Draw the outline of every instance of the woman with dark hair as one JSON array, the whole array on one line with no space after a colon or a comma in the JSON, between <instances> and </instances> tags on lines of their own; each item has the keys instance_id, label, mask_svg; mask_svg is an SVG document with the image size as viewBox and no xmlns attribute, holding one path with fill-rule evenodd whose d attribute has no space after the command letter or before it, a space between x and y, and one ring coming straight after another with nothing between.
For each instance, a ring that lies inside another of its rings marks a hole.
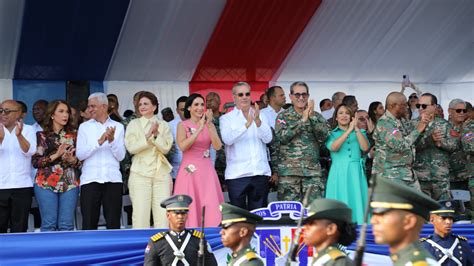
<instances>
[{"instance_id":1,"label":"woman with dark hair","mask_svg":"<svg viewBox=\"0 0 474 266\"><path fill-rule=\"evenodd\" d=\"M374 128L376 124L376 123L381 116L385 113L385 110L383 105L381 102L375 101L376 102L372 102L369 106L368 113L371 121L373 125ZM370 127L369 128L370 130Z\"/></svg>"},{"instance_id":2,"label":"woman with dark hair","mask_svg":"<svg viewBox=\"0 0 474 266\"><path fill-rule=\"evenodd\" d=\"M304 243L309 247L315 247L317 255L313 257L312 265L336 265L340 266L347 265L353 265L353 261L340 249L340 245L344 246L348 246L355 241L357 236L356 229L356 224L352 222L352 210L344 203L336 200L326 199L316 199L310 205L308 209L308 217L303 220L304 229L303 238Z\"/></svg>"},{"instance_id":3,"label":"woman with dark hair","mask_svg":"<svg viewBox=\"0 0 474 266\"><path fill-rule=\"evenodd\" d=\"M34 167L38 169L36 175L34 189L36 198L39 206L41 217L41 231L65 231L74 229L74 216L79 188L79 176L78 169L81 163L75 155L75 149L77 133L72 124L71 108L65 101L57 100L50 103L45 114L45 119L43 123L43 131L37 132L37 152L32 158L32 163Z\"/></svg>"},{"instance_id":4,"label":"woman with dark hair","mask_svg":"<svg viewBox=\"0 0 474 266\"><path fill-rule=\"evenodd\" d=\"M326 142L326 146L330 151L332 162L327 183L326 198L335 199L343 202L350 206L352 210L353 220L362 225L364 212L367 203L368 194L368 188L364 168L364 161L362 154L369 150L369 145L365 130L358 128L357 123L358 117L355 117L350 108L344 104L340 104L336 109L333 116L338 125L331 133Z\"/></svg>"},{"instance_id":5,"label":"woman with dark hair","mask_svg":"<svg viewBox=\"0 0 474 266\"><path fill-rule=\"evenodd\" d=\"M171 195L172 187L172 183L170 174L172 167L165 156L170 150L173 143L173 137L170 129L167 123L157 118L158 108L158 99L152 92L143 92L139 94L138 105L138 111L141 117L132 120L128 125L125 136L125 144L127 149L133 156L129 179L128 183L129 187L129 193L132 204L133 211L132 216L132 224L133 228L150 228L150 212L153 213L154 228L165 228L169 225L166 216L166 210L160 207L160 203Z\"/></svg>"},{"instance_id":6,"label":"woman with dark hair","mask_svg":"<svg viewBox=\"0 0 474 266\"><path fill-rule=\"evenodd\" d=\"M212 122L213 116L212 110L204 111L204 98L199 94L192 94L188 98L185 104L184 116L186 120L179 123L177 130L177 140L178 147L183 151L183 158L176 179L174 194L186 194L193 198L188 216L187 227L201 227L201 219L202 207L206 206L205 227L215 227L219 225L221 219L219 206L224 200L218 177L210 157L210 145L217 151L222 147L222 143Z\"/></svg>"}]
</instances>

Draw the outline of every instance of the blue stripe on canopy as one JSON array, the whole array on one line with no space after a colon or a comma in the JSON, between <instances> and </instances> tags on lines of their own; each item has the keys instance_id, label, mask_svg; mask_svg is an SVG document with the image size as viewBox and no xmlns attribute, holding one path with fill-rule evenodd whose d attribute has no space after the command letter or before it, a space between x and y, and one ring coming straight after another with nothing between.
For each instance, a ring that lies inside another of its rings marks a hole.
<instances>
[{"instance_id":1,"label":"blue stripe on canopy","mask_svg":"<svg viewBox=\"0 0 474 266\"><path fill-rule=\"evenodd\" d=\"M20 43L15 70L14 79L70 80L103 80L108 68L129 4L129 0L50 0L44 1L26 0Z\"/></svg>"}]
</instances>

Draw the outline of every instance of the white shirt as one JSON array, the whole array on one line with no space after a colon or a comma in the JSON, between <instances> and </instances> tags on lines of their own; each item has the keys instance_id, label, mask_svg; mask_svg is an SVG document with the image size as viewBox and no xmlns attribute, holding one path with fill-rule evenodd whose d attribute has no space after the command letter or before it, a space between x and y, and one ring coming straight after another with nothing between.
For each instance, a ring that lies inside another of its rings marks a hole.
<instances>
[{"instance_id":1,"label":"white shirt","mask_svg":"<svg viewBox=\"0 0 474 266\"><path fill-rule=\"evenodd\" d=\"M34 128L35 132L38 132L43 131L43 128L36 122L31 126Z\"/></svg>"},{"instance_id":2,"label":"white shirt","mask_svg":"<svg viewBox=\"0 0 474 266\"><path fill-rule=\"evenodd\" d=\"M178 115L177 117L168 123L172 133L174 141L174 151L175 151L172 157L170 162L173 167L171 174L171 175L174 179L177 176L182 159L182 152L179 148L177 144L177 138L176 140L177 131L177 127L180 122L181 122L181 119Z\"/></svg>"},{"instance_id":3,"label":"white shirt","mask_svg":"<svg viewBox=\"0 0 474 266\"><path fill-rule=\"evenodd\" d=\"M271 171L268 162L266 144L270 143L272 139L272 132L270 127L264 121L258 128L254 121L249 128L244 127L247 121L241 110L236 108L230 112L220 117L220 127L222 139L225 145L226 161L225 180L258 175L271 176Z\"/></svg>"},{"instance_id":4,"label":"white shirt","mask_svg":"<svg viewBox=\"0 0 474 266\"><path fill-rule=\"evenodd\" d=\"M336 109L332 108L321 112L321 115L327 120L331 118L332 118L333 115L335 110Z\"/></svg>"},{"instance_id":5,"label":"white shirt","mask_svg":"<svg viewBox=\"0 0 474 266\"><path fill-rule=\"evenodd\" d=\"M103 183L107 182L120 183L122 182L122 176L120 170L120 161L124 159L125 155L124 134L124 129L123 125L109 118L103 124L93 119L90 120L81 124L78 131L76 154L79 160L83 161L82 172L80 179L80 184L83 185L94 182ZM98 145L98 140L106 130L107 127L116 127L114 137L114 141L110 143L106 140L102 145Z\"/></svg>"},{"instance_id":6,"label":"white shirt","mask_svg":"<svg viewBox=\"0 0 474 266\"><path fill-rule=\"evenodd\" d=\"M260 115L261 121L266 123L268 125L273 129L275 128L275 124L278 114L282 112L285 109L281 108L279 112L276 112L269 104L267 107L261 110Z\"/></svg>"},{"instance_id":7,"label":"white shirt","mask_svg":"<svg viewBox=\"0 0 474 266\"><path fill-rule=\"evenodd\" d=\"M24 125L22 134L29 143L30 145L28 152L24 153L20 147L20 145L15 133L16 127L10 132L8 129L4 128L5 136L2 143L0 146L0 189L24 188L33 186L33 181L31 177L31 173L32 169L31 160L32 155L36 152L37 144L36 137L36 133L33 127L28 125Z\"/></svg>"}]
</instances>

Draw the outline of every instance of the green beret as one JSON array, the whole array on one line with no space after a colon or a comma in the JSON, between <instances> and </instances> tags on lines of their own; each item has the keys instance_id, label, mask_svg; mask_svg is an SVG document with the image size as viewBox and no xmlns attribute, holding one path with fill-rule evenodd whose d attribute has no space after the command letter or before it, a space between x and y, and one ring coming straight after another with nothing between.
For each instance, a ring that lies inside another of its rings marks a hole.
<instances>
[{"instance_id":1,"label":"green beret","mask_svg":"<svg viewBox=\"0 0 474 266\"><path fill-rule=\"evenodd\" d=\"M331 199L316 199L309 205L308 210L308 216L302 221L304 225L305 224L313 220L320 219L326 219L334 221L340 221L348 223L352 223L352 210L344 203L340 201Z\"/></svg>"},{"instance_id":2,"label":"green beret","mask_svg":"<svg viewBox=\"0 0 474 266\"><path fill-rule=\"evenodd\" d=\"M256 224L263 219L261 216L251 213L250 212L246 210L232 205L227 203L223 203L219 206L222 214L222 218L221 225L224 229L235 223L243 222L246 223L253 224L257 225Z\"/></svg>"},{"instance_id":3,"label":"green beret","mask_svg":"<svg viewBox=\"0 0 474 266\"><path fill-rule=\"evenodd\" d=\"M430 211L436 210L440 208L439 204L428 196L420 191L414 189L402 183L398 183L385 178L377 178L372 202L370 204L372 208L372 213L379 214L392 210L404 210L418 215L426 219L428 219Z\"/></svg>"},{"instance_id":4,"label":"green beret","mask_svg":"<svg viewBox=\"0 0 474 266\"><path fill-rule=\"evenodd\" d=\"M187 211L189 210L189 206L192 202L192 198L190 196L186 195L182 194L184 195L175 195L168 198L164 200L160 203L160 206L168 211Z\"/></svg>"}]
</instances>

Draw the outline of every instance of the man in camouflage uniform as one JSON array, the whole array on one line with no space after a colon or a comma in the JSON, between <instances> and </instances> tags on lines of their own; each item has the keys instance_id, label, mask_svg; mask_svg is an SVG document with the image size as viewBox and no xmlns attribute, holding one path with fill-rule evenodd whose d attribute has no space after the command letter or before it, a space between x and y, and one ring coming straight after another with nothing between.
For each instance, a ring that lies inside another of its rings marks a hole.
<instances>
[{"instance_id":1,"label":"man in camouflage uniform","mask_svg":"<svg viewBox=\"0 0 474 266\"><path fill-rule=\"evenodd\" d=\"M324 145L330 131L329 126L321 114L314 111L314 101L310 100L308 104L309 92L308 86L303 82L294 82L290 88L290 96L293 106L278 115L275 128L275 144L277 147L272 153L272 164L277 165L279 179L278 190L278 200L290 200L301 199L309 185L314 185L313 191L309 199L311 201L324 196L325 184L322 178L322 172L319 160L320 145Z\"/></svg>"},{"instance_id":2,"label":"man in camouflage uniform","mask_svg":"<svg viewBox=\"0 0 474 266\"><path fill-rule=\"evenodd\" d=\"M474 208L474 120L470 119L464 123L461 139L461 143L463 151L468 155L467 159L467 163L466 167L468 172L469 178L469 188L471 196L471 208Z\"/></svg>"},{"instance_id":3,"label":"man in camouflage uniform","mask_svg":"<svg viewBox=\"0 0 474 266\"><path fill-rule=\"evenodd\" d=\"M206 108L213 111L213 118L212 122L216 128L218 134L221 139L220 127L219 129L220 122L220 118L222 114L219 110L221 101L220 97L217 93L213 92L209 92L206 96ZM225 179L226 160L225 155L225 149L223 144L222 148L216 152L215 163L215 169L217 174L219 178L220 183L223 190L226 190Z\"/></svg>"},{"instance_id":4,"label":"man in camouflage uniform","mask_svg":"<svg viewBox=\"0 0 474 266\"><path fill-rule=\"evenodd\" d=\"M450 188L453 189L469 190L468 185L469 177L468 172L466 167L468 154L464 152L459 142L457 147L455 151L450 154L449 159ZM460 140L462 129L463 124L467 116L464 110L466 110L466 105L464 101L460 99L453 99L449 104L448 112L449 114L449 123L452 128L450 131L450 135Z\"/></svg>"},{"instance_id":5,"label":"man in camouflage uniform","mask_svg":"<svg viewBox=\"0 0 474 266\"><path fill-rule=\"evenodd\" d=\"M416 146L416 153L415 162L413 167L420 183L421 190L435 200L446 200L451 198L449 190L449 154L455 151L459 143L459 139L450 135L451 127L447 121L437 116L432 116L432 120L422 136ZM430 115L434 114L437 104L437 97L429 93L423 93L420 98L417 106L421 115ZM420 122L420 117L411 121L415 125Z\"/></svg>"},{"instance_id":6,"label":"man in camouflage uniform","mask_svg":"<svg viewBox=\"0 0 474 266\"><path fill-rule=\"evenodd\" d=\"M373 136L375 143L375 151L372 172L372 178L383 177L402 183L420 190L420 186L416 176L413 170L413 164L415 152L415 144L421 135L425 130L429 122L429 118L425 114L417 125L416 129L413 129L413 125L409 122L403 119L407 111L407 99L401 92L392 92L387 96L386 103L387 112L378 120Z\"/></svg>"}]
</instances>

